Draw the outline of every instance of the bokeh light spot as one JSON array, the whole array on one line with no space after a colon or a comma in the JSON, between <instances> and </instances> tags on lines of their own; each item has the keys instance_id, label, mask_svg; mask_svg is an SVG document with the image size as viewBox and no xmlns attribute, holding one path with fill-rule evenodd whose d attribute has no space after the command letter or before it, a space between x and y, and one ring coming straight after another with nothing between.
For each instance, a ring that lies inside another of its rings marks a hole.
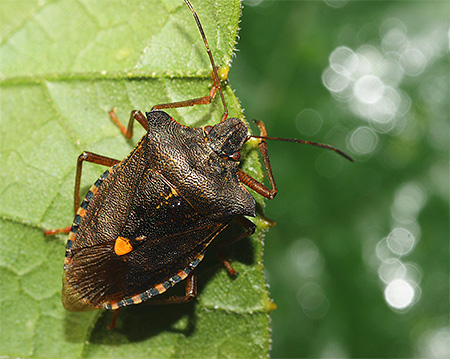
<instances>
[{"instance_id":1,"label":"bokeh light spot","mask_svg":"<svg viewBox=\"0 0 450 359\"><path fill-rule=\"evenodd\" d=\"M408 307L413 301L415 292L413 287L406 281L402 279L397 279L390 282L387 286L385 290L385 298L388 304L392 307L398 309L403 309Z\"/></svg>"},{"instance_id":2,"label":"bokeh light spot","mask_svg":"<svg viewBox=\"0 0 450 359\"><path fill-rule=\"evenodd\" d=\"M379 123L385 123L389 122L393 120L397 112L400 101L400 96L397 91L390 87L384 87L384 96L380 97L378 101L368 108L368 116L373 120Z\"/></svg>"},{"instance_id":3,"label":"bokeh light spot","mask_svg":"<svg viewBox=\"0 0 450 359\"><path fill-rule=\"evenodd\" d=\"M304 238L297 240L293 242L289 249L289 254L290 260L298 274L305 277L318 277L322 273L323 267L323 261L319 251L317 247L311 240Z\"/></svg>"},{"instance_id":4,"label":"bokeh light spot","mask_svg":"<svg viewBox=\"0 0 450 359\"><path fill-rule=\"evenodd\" d=\"M375 251L377 256L380 261L383 261L388 259L392 257L392 253L389 248L387 244L387 240L388 239L384 238L383 239L379 241L376 247L376 249Z\"/></svg>"},{"instance_id":5,"label":"bokeh light spot","mask_svg":"<svg viewBox=\"0 0 450 359\"><path fill-rule=\"evenodd\" d=\"M419 288L419 283L421 282L423 275L423 273L420 267L416 264L411 262L408 262L403 264L406 271L408 280L413 287L415 288Z\"/></svg>"},{"instance_id":6,"label":"bokeh light spot","mask_svg":"<svg viewBox=\"0 0 450 359\"><path fill-rule=\"evenodd\" d=\"M359 62L358 58L355 54L350 48L343 46L337 48L330 54L329 59L330 65L333 70L337 73L348 77L357 70Z\"/></svg>"},{"instance_id":7,"label":"bokeh light spot","mask_svg":"<svg viewBox=\"0 0 450 359\"><path fill-rule=\"evenodd\" d=\"M415 238L412 233L404 228L399 227L391 231L387 238L387 243L391 251L396 254L402 256L407 254L411 251L414 246L415 242Z\"/></svg>"},{"instance_id":8,"label":"bokeh light spot","mask_svg":"<svg viewBox=\"0 0 450 359\"><path fill-rule=\"evenodd\" d=\"M427 64L427 60L423 53L419 49L415 48L410 48L403 52L402 56L400 60L400 64L406 73L411 76L417 76L423 72Z\"/></svg>"},{"instance_id":9,"label":"bokeh light spot","mask_svg":"<svg viewBox=\"0 0 450 359\"><path fill-rule=\"evenodd\" d=\"M383 96L385 90L385 86L378 76L371 75L366 75L361 78L356 82L353 90L356 98L361 102L366 104L370 104L375 103L380 100Z\"/></svg>"},{"instance_id":10,"label":"bokeh light spot","mask_svg":"<svg viewBox=\"0 0 450 359\"><path fill-rule=\"evenodd\" d=\"M394 218L398 221L402 223L412 223L415 219L425 203L427 196L422 186L415 183L408 183L403 185L396 191L395 198L394 202L391 208L391 212Z\"/></svg>"},{"instance_id":11,"label":"bokeh light spot","mask_svg":"<svg viewBox=\"0 0 450 359\"><path fill-rule=\"evenodd\" d=\"M306 316L313 319L318 319L324 316L328 310L329 303L321 287L314 283L308 283L299 289L297 296L298 301L302 309Z\"/></svg>"},{"instance_id":12,"label":"bokeh light spot","mask_svg":"<svg viewBox=\"0 0 450 359\"><path fill-rule=\"evenodd\" d=\"M348 77L338 74L330 67L323 73L322 77L322 81L325 86L332 92L334 93L338 93L343 91L347 88L350 83L350 81Z\"/></svg>"},{"instance_id":13,"label":"bokeh light spot","mask_svg":"<svg viewBox=\"0 0 450 359\"><path fill-rule=\"evenodd\" d=\"M450 327L444 327L425 332L420 338L418 342L419 350L420 357L425 358L450 358Z\"/></svg>"},{"instance_id":14,"label":"bokeh light spot","mask_svg":"<svg viewBox=\"0 0 450 359\"><path fill-rule=\"evenodd\" d=\"M407 46L408 41L406 33L406 28L405 30L403 25L398 27L394 27L387 31L384 35L381 42L383 48L385 52L392 51L398 51Z\"/></svg>"},{"instance_id":15,"label":"bokeh light spot","mask_svg":"<svg viewBox=\"0 0 450 359\"><path fill-rule=\"evenodd\" d=\"M374 151L376 147L378 140L378 136L371 128L364 126L358 128L351 134L350 139L350 144L352 149L356 152L362 154L368 154Z\"/></svg>"},{"instance_id":16,"label":"bokeh light spot","mask_svg":"<svg viewBox=\"0 0 450 359\"><path fill-rule=\"evenodd\" d=\"M309 136L317 133L320 129L322 125L323 120L320 114L316 111L312 109L303 109L297 116L295 122L297 128L301 133Z\"/></svg>"},{"instance_id":17,"label":"bokeh light spot","mask_svg":"<svg viewBox=\"0 0 450 359\"><path fill-rule=\"evenodd\" d=\"M406 274L406 267L402 262L397 259L393 258L389 258L381 263L378 269L378 273L380 278L383 282L387 284L391 282L396 279L404 278Z\"/></svg>"}]
</instances>

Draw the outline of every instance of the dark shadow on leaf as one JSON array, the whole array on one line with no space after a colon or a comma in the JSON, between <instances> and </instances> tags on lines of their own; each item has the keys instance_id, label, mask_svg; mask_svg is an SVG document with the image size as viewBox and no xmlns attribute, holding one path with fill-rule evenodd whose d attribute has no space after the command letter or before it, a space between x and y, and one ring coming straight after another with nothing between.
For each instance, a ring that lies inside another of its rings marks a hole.
<instances>
[{"instance_id":1,"label":"dark shadow on leaf","mask_svg":"<svg viewBox=\"0 0 450 359\"><path fill-rule=\"evenodd\" d=\"M235 261L243 263L247 265L252 265L255 261L255 250L249 237L246 237L236 242L233 242L234 239L238 237L245 231L241 225L233 221L232 221L223 233L216 238L215 242L222 242L223 246L220 249L225 258L229 260L232 265ZM218 262L219 266L222 266L222 264L218 258L217 253L214 259ZM214 252L213 248L209 249L210 256ZM227 242L230 242L230 245L227 245Z\"/></svg>"},{"instance_id":2,"label":"dark shadow on leaf","mask_svg":"<svg viewBox=\"0 0 450 359\"><path fill-rule=\"evenodd\" d=\"M116 328L108 331L107 327L110 323L113 315L112 311L104 311L94 327L91 335L90 342L95 344L112 345L117 345L143 341L147 339L158 335L163 332L181 333L186 336L190 336L195 329L195 302L190 303L166 305L150 305L142 304L128 307L121 310L117 318Z\"/></svg>"}]
</instances>

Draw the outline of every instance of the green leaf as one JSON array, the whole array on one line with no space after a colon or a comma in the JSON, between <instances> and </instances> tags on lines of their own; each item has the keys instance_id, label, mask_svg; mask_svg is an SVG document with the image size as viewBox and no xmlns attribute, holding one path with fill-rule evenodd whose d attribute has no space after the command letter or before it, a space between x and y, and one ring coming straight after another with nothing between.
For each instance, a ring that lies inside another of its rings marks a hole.
<instances>
[{"instance_id":1,"label":"green leaf","mask_svg":"<svg viewBox=\"0 0 450 359\"><path fill-rule=\"evenodd\" d=\"M121 160L129 153L144 131L136 126L133 140L126 140L109 118L108 112L113 106L125 124L132 109L147 111L155 104L183 100L206 95L212 84L210 63L193 17L182 0L138 1L19 1L2 1L0 16L1 146L0 178L1 308L2 330L0 355L7 357L63 358L148 357L268 357L270 336L268 313L271 303L266 290L261 263L263 218L256 219L259 228L255 235L226 251L239 275L232 280L211 249L199 269L199 296L195 302L184 305L162 306L139 305L121 310L116 329L111 332L105 329L111 318L111 312L68 313L63 309L60 298L65 236L44 237L42 229L66 227L71 224L73 215L73 193L76 159L84 149ZM193 4L202 22L217 64L230 64L237 34L241 6L238 0L197 1ZM211 105L179 109L169 111L179 122L191 126L201 126L219 121L224 110L218 95ZM249 144L243 150L243 168L260 181L262 177L255 147ZM82 190L86 191L105 168L88 163L83 167ZM232 90L227 86L224 92L231 116L242 117L242 111Z\"/></svg>"}]
</instances>

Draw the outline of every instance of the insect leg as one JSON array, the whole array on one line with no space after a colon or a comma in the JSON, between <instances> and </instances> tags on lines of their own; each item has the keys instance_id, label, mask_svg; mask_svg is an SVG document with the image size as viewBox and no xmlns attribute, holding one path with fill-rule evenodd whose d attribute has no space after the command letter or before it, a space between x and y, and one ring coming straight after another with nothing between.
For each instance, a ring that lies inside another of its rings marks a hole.
<instances>
[{"instance_id":1,"label":"insect leg","mask_svg":"<svg viewBox=\"0 0 450 359\"><path fill-rule=\"evenodd\" d=\"M264 197L268 199L272 199L276 196L277 192L277 188L272 170L268 153L267 145L265 139L261 139L261 141L258 146L260 151L262 155L263 162L270 185L272 189L270 189L250 176L242 170L238 169L238 176L241 182L255 191ZM261 136L267 137L267 132L264 123L261 121L254 121L260 129Z\"/></svg>"},{"instance_id":2,"label":"insect leg","mask_svg":"<svg viewBox=\"0 0 450 359\"><path fill-rule=\"evenodd\" d=\"M113 311L113 316L110 323L107 327L108 330L114 330L116 326L116 324L118 313L121 308L119 308L114 310Z\"/></svg>"},{"instance_id":3,"label":"insect leg","mask_svg":"<svg viewBox=\"0 0 450 359\"><path fill-rule=\"evenodd\" d=\"M80 187L81 181L82 165L84 161L90 162L110 167L120 162L120 161L115 159L100 155L90 152L85 151L77 158L77 167L75 184L74 197L74 211L76 215L79 207L80 197Z\"/></svg>"},{"instance_id":4,"label":"insect leg","mask_svg":"<svg viewBox=\"0 0 450 359\"><path fill-rule=\"evenodd\" d=\"M237 274L236 269L235 271L230 262L222 255L221 249L226 246L230 245L242 239L252 235L255 232L256 226L255 224L243 216L233 217L233 220L240 224L240 225L246 229L246 231L240 235L227 241L217 242L216 246L216 250L220 259L223 263L228 272L233 276Z\"/></svg>"},{"instance_id":5,"label":"insect leg","mask_svg":"<svg viewBox=\"0 0 450 359\"><path fill-rule=\"evenodd\" d=\"M119 128L123 134L126 138L131 138L133 134L133 130L134 120L137 120L143 127L147 132L148 129L148 125L146 117L143 115L141 111L137 110L132 110L130 116L129 121L127 127L123 126L116 114L115 112L115 108L113 108L109 113L110 116L112 120Z\"/></svg>"},{"instance_id":6,"label":"insect leg","mask_svg":"<svg viewBox=\"0 0 450 359\"><path fill-rule=\"evenodd\" d=\"M58 234L63 233L69 233L72 227L73 226L69 226L69 227L53 229L48 230L44 230L44 235L46 236Z\"/></svg>"},{"instance_id":7,"label":"insect leg","mask_svg":"<svg viewBox=\"0 0 450 359\"><path fill-rule=\"evenodd\" d=\"M210 104L220 86L213 75L214 82L213 86L210 91L209 95L202 97L183 101L161 104L153 106L151 110L159 110L164 109L186 107L203 104ZM120 130L126 138L131 138L133 134L133 130L134 120L137 120L143 127L147 131L148 129L147 118L143 115L141 111L135 110L131 111L129 121L127 127L124 126L116 115L115 108L113 108L109 113L110 116L113 122L118 126ZM227 112L222 116L222 122L227 116Z\"/></svg>"},{"instance_id":8,"label":"insect leg","mask_svg":"<svg viewBox=\"0 0 450 359\"><path fill-rule=\"evenodd\" d=\"M188 107L190 106L206 104L210 104L215 95L218 89L221 93L220 81L216 77L213 71L213 85L208 96L201 97L183 101L174 102L170 103L160 104L153 106L151 110L167 109L172 108ZM225 104L224 107L224 114L222 118L222 121L227 118L228 112ZM226 80L227 74L227 70L226 73L223 77L223 80Z\"/></svg>"},{"instance_id":9,"label":"insect leg","mask_svg":"<svg viewBox=\"0 0 450 359\"><path fill-rule=\"evenodd\" d=\"M94 163L111 167L115 164L121 161L114 159L93 153L84 151L77 159L77 167L75 184L74 195L74 211L76 216L79 207L80 197L80 189L82 166L82 162L86 161ZM69 233L72 227L70 225L69 227L53 229L43 231L45 236L57 234L62 233Z\"/></svg>"}]
</instances>

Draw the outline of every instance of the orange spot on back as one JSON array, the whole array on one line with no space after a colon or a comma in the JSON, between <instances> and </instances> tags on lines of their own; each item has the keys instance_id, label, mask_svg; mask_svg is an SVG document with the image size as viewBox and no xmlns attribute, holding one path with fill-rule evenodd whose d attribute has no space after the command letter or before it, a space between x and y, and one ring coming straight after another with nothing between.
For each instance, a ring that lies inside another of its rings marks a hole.
<instances>
[{"instance_id":1,"label":"orange spot on back","mask_svg":"<svg viewBox=\"0 0 450 359\"><path fill-rule=\"evenodd\" d=\"M115 253L120 256L123 255L124 255L132 251L133 248L131 244L129 239L122 237L119 236L116 240L115 242L114 249Z\"/></svg>"}]
</instances>

